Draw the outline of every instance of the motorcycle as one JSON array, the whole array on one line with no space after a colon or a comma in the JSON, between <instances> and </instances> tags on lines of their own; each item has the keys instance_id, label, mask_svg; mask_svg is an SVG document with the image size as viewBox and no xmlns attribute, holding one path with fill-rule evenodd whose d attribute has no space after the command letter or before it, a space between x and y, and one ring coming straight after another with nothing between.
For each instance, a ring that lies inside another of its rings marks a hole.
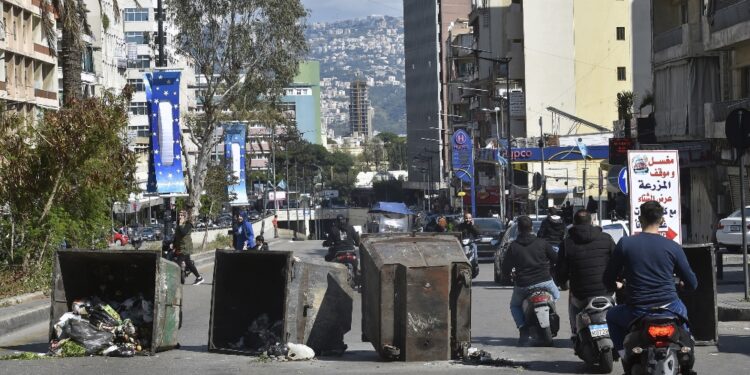
<instances>
[{"instance_id":1,"label":"motorcycle","mask_svg":"<svg viewBox=\"0 0 750 375\"><path fill-rule=\"evenodd\" d=\"M338 263L343 264L347 267L349 275L349 282L352 289L357 290L360 285L360 280L361 276L359 271L358 258L356 250L353 249L349 250L337 251L333 260Z\"/></svg>"},{"instance_id":2,"label":"motorcycle","mask_svg":"<svg viewBox=\"0 0 750 375\"><path fill-rule=\"evenodd\" d=\"M522 304L522 308L525 316L526 326L529 327L529 334L532 340L533 346L553 346L553 339L559 330L559 317L556 312L555 303L553 297L547 290L541 289L530 290Z\"/></svg>"},{"instance_id":3,"label":"motorcycle","mask_svg":"<svg viewBox=\"0 0 750 375\"><path fill-rule=\"evenodd\" d=\"M475 240L467 238L461 240L462 248L464 253L472 268L472 279L476 278L479 273L479 265L478 261L476 243L481 241L477 239Z\"/></svg>"},{"instance_id":4,"label":"motorcycle","mask_svg":"<svg viewBox=\"0 0 750 375\"><path fill-rule=\"evenodd\" d=\"M692 369L695 361L694 350L694 342L690 334L683 326L687 321L683 318L664 308L651 309L647 314L632 323L629 331L624 340L625 355L623 359L623 365L626 375L657 374L697 374Z\"/></svg>"},{"instance_id":5,"label":"motorcycle","mask_svg":"<svg viewBox=\"0 0 750 375\"><path fill-rule=\"evenodd\" d=\"M587 305L576 317L576 324L577 332L574 338L574 349L577 356L590 366L598 365L599 369L601 373L611 373L613 366L613 343L609 335L609 330L606 319L607 311L613 307L612 300L607 297L601 296L591 298L587 301Z\"/></svg>"}]
</instances>

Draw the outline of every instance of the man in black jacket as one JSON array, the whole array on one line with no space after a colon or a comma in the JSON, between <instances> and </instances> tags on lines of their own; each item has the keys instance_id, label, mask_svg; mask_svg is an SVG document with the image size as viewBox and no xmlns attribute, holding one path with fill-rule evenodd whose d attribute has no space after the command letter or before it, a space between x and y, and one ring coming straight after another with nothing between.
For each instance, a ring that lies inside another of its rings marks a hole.
<instances>
[{"instance_id":1,"label":"man in black jacket","mask_svg":"<svg viewBox=\"0 0 750 375\"><path fill-rule=\"evenodd\" d=\"M558 256L558 262L556 271L557 283L561 285L570 280L569 313L571 331L574 337L577 335L576 316L585 306L589 298L602 296L611 297L614 291L604 285L602 278L607 265L615 248L615 244L610 235L603 233L602 228L593 226L591 215L588 211L584 209L577 211L573 219L574 225L569 231L570 236L562 243Z\"/></svg>"},{"instance_id":2,"label":"man in black jacket","mask_svg":"<svg viewBox=\"0 0 750 375\"><path fill-rule=\"evenodd\" d=\"M531 219L527 216L521 216L517 219L519 235L516 240L512 242L504 258L502 265L504 274L509 275L515 267L514 288L510 304L511 313L516 325L519 329L519 345L523 345L528 341L529 331L525 324L525 319L522 307L523 301L527 295L528 291L535 289L545 289L550 292L555 300L559 299L560 293L552 278L550 271L551 266L557 262L557 254L548 242L535 236L531 233L533 228Z\"/></svg>"},{"instance_id":3,"label":"man in black jacket","mask_svg":"<svg viewBox=\"0 0 750 375\"><path fill-rule=\"evenodd\" d=\"M358 233L354 230L353 226L349 224L343 215L339 214L337 217L336 221L332 226L328 234L327 240L322 244L330 247L325 258L326 261L331 261L335 258L337 251L350 250L355 250L360 243L360 239Z\"/></svg>"},{"instance_id":4,"label":"man in black jacket","mask_svg":"<svg viewBox=\"0 0 750 375\"><path fill-rule=\"evenodd\" d=\"M558 247L564 238L566 226L561 217L560 217L556 208L550 207L548 211L548 215L542 223L536 237L546 240L551 245Z\"/></svg>"}]
</instances>

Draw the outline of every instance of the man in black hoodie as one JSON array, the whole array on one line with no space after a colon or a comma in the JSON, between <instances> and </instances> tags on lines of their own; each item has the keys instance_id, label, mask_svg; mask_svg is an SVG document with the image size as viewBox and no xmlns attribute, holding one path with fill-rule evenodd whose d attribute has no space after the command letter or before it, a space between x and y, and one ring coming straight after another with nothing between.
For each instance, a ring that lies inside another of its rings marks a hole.
<instances>
[{"instance_id":1,"label":"man in black hoodie","mask_svg":"<svg viewBox=\"0 0 750 375\"><path fill-rule=\"evenodd\" d=\"M592 218L589 211L581 209L577 211L573 219L574 226L569 230L569 237L565 239L560 248L558 255L558 261L556 271L557 283L561 285L570 280L569 313L571 331L574 337L577 333L576 324L576 316L585 306L589 298L602 296L611 297L615 291L606 287L603 281L603 275L615 247L613 239L600 228L592 225Z\"/></svg>"},{"instance_id":2,"label":"man in black hoodie","mask_svg":"<svg viewBox=\"0 0 750 375\"><path fill-rule=\"evenodd\" d=\"M517 219L519 235L511 244L504 258L502 265L504 274L509 275L515 267L514 288L510 304L511 313L516 325L519 329L519 345L523 345L528 341L529 331L525 324L525 319L522 307L523 301L527 295L528 291L535 289L545 289L550 292L555 300L559 299L560 293L552 278L550 271L551 266L557 262L557 254L548 242L533 235L532 230L532 220L527 216L521 216Z\"/></svg>"},{"instance_id":3,"label":"man in black hoodie","mask_svg":"<svg viewBox=\"0 0 750 375\"><path fill-rule=\"evenodd\" d=\"M548 215L542 223L536 237L546 240L550 244L556 247L559 247L564 238L566 226L556 208L550 207L548 211Z\"/></svg>"}]
</instances>

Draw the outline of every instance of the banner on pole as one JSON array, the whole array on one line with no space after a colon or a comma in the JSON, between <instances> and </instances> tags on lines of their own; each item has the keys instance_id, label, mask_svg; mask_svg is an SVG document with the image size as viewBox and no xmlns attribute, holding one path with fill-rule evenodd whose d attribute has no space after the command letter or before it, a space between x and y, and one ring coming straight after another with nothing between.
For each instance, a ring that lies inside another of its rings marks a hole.
<instances>
[{"instance_id":1,"label":"banner on pole","mask_svg":"<svg viewBox=\"0 0 750 375\"><path fill-rule=\"evenodd\" d=\"M473 143L471 138L467 132L459 128L459 130L455 131L452 137L452 166L455 176L465 182L472 182L474 173L473 152Z\"/></svg>"},{"instance_id":2,"label":"banner on pole","mask_svg":"<svg viewBox=\"0 0 750 375\"><path fill-rule=\"evenodd\" d=\"M246 124L242 123L223 123L224 133L224 140L225 158L231 173L236 180L236 183L227 187L229 195L235 194L234 199L229 203L233 206L241 206L248 205L248 197L246 187L245 152L246 148Z\"/></svg>"},{"instance_id":3,"label":"banner on pole","mask_svg":"<svg viewBox=\"0 0 750 375\"><path fill-rule=\"evenodd\" d=\"M677 150L660 150L656 151L636 150L629 150L628 155L628 176L630 204L630 221L631 235L643 231L639 220L640 212L640 205L649 201L658 201L664 208L664 222L659 229L660 234L669 239L681 244L682 240L681 227L681 208L679 156Z\"/></svg>"},{"instance_id":4,"label":"banner on pole","mask_svg":"<svg viewBox=\"0 0 750 375\"><path fill-rule=\"evenodd\" d=\"M145 73L144 82L147 102L150 130L149 180L147 186L147 192L162 195L185 195L187 191L184 178L182 159L182 149L180 131L180 72L168 71L157 71L152 73Z\"/></svg>"}]
</instances>

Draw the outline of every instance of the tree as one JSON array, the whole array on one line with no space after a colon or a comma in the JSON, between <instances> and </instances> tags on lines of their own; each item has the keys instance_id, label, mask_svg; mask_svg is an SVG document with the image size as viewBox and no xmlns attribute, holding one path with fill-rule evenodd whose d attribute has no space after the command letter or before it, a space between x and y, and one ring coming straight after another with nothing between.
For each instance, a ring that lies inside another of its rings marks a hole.
<instances>
[{"instance_id":1,"label":"tree","mask_svg":"<svg viewBox=\"0 0 750 375\"><path fill-rule=\"evenodd\" d=\"M618 111L618 120L628 120L632 119L633 113L633 108L635 100L635 97L632 91L624 91L617 94L617 99L616 104Z\"/></svg>"},{"instance_id":2,"label":"tree","mask_svg":"<svg viewBox=\"0 0 750 375\"><path fill-rule=\"evenodd\" d=\"M57 55L57 31L54 20L56 14L58 18L58 26L60 26L62 37L60 44L61 49L58 58L63 73L62 84L64 105L74 100L82 99L82 57L84 46L83 35L91 35L91 30L86 18L87 10L84 0L44 0L40 7L42 23L42 32L47 40L48 46L53 55ZM119 8L116 0L112 3L116 14L119 18ZM100 13L102 4L100 0Z\"/></svg>"},{"instance_id":3,"label":"tree","mask_svg":"<svg viewBox=\"0 0 750 375\"><path fill-rule=\"evenodd\" d=\"M128 123L127 110L131 92L127 91L118 97L108 93L102 97L70 102L68 106L56 112L45 112L43 118L31 126L32 121L4 111L0 113L0 198L7 215L0 215L0 260L10 264L21 264L25 270L49 260L49 256L63 239L80 247L100 247L110 233L110 214L114 201L127 198L128 193L138 190L134 178L136 157L127 147L123 135Z\"/></svg>"},{"instance_id":4,"label":"tree","mask_svg":"<svg viewBox=\"0 0 750 375\"><path fill-rule=\"evenodd\" d=\"M209 166L206 174L205 193L202 197L203 201L200 211L201 216L214 217L220 212L222 207L227 203L235 199L237 194L228 192L228 187L237 183L238 179L231 171L226 159L222 159L223 162L213 164ZM201 250L205 250L207 239L208 231L205 231Z\"/></svg>"},{"instance_id":5,"label":"tree","mask_svg":"<svg viewBox=\"0 0 750 375\"><path fill-rule=\"evenodd\" d=\"M385 132L377 134L376 138L382 139L384 146L387 159L389 163L389 168L395 170L403 170L406 164L406 139L393 133Z\"/></svg>"},{"instance_id":6,"label":"tree","mask_svg":"<svg viewBox=\"0 0 750 375\"><path fill-rule=\"evenodd\" d=\"M172 22L178 30L174 40L177 53L188 58L203 79L197 98L203 105L204 112L184 121L190 131L188 136L198 150L194 160L185 157L187 168L187 188L190 202L195 210L201 209L200 196L203 190L211 151L220 140L213 137L222 120L226 119L225 111L235 110L228 116L236 120L243 120L238 117L257 107L262 107L262 103L275 103L285 87L297 73L299 62L307 52L303 20L307 13L298 0L165 0Z\"/></svg>"}]
</instances>

